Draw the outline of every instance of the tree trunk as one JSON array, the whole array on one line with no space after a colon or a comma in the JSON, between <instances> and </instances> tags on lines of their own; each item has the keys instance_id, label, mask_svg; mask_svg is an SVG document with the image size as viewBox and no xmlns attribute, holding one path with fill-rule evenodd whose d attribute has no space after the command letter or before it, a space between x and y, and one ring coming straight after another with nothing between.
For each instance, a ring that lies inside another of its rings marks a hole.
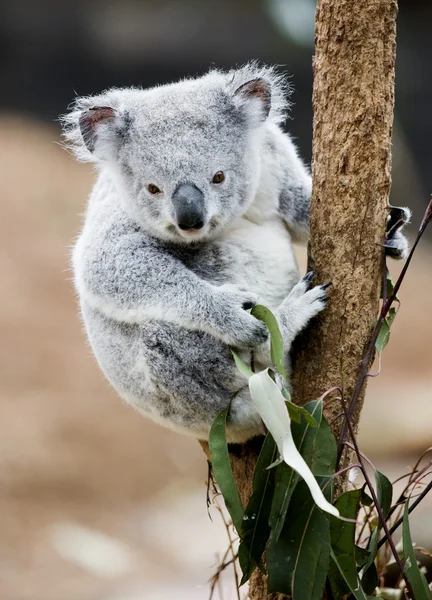
<instances>
[{"instance_id":1,"label":"tree trunk","mask_svg":"<svg viewBox=\"0 0 432 600\"><path fill-rule=\"evenodd\" d=\"M309 269L314 271L318 282L331 281L328 306L319 319L298 342L293 380L294 400L302 404L320 396L328 389L335 386L342 386L347 402L351 398L365 348L378 312L381 282L382 252L380 245L384 242L386 209L389 203L391 160L391 136L393 119L397 0L364 0L354 3L347 0L319 0L316 18L316 37L313 102L314 114L313 159L313 189L311 209L311 232L309 250ZM335 402L326 407L326 416L330 420L342 411L340 404ZM357 427L364 395L363 389L353 415L353 425ZM340 425L340 419L334 426L336 434Z\"/></svg>"},{"instance_id":2,"label":"tree trunk","mask_svg":"<svg viewBox=\"0 0 432 600\"><path fill-rule=\"evenodd\" d=\"M315 282L332 282L327 308L301 338L295 350L293 383L294 401L301 404L319 397L331 387L341 386L347 401L351 398L366 345L378 313L381 281L382 253L380 246L384 242L386 209L388 205L391 179L391 137L393 117L397 0L364 0L357 2L346 0L317 0L313 105L314 113L313 162L313 189L311 211L311 232L309 250L309 270L315 271ZM241 455L232 456L233 472L245 503L251 490L253 472L257 456L256 444L249 444L241 449ZM265 578L258 570L250 581L249 600L282 600L285 596L277 594L267 596ZM341 411L340 404L334 402L325 409L329 421ZM364 395L362 390L351 422L357 427ZM340 418L332 425L337 435L341 423Z\"/></svg>"}]
</instances>

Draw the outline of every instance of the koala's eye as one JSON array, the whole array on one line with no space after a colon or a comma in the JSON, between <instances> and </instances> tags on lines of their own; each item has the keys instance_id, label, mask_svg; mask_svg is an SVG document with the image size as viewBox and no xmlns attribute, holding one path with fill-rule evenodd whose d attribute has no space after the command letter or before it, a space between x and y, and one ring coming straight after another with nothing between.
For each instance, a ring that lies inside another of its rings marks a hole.
<instances>
[{"instance_id":1,"label":"koala's eye","mask_svg":"<svg viewBox=\"0 0 432 600\"><path fill-rule=\"evenodd\" d=\"M225 180L225 176L223 172L222 171L218 171L213 177L212 182L216 184L220 184L221 183Z\"/></svg>"},{"instance_id":2,"label":"koala's eye","mask_svg":"<svg viewBox=\"0 0 432 600\"><path fill-rule=\"evenodd\" d=\"M148 190L150 194L155 195L161 193L161 191L157 186L153 184L149 184L147 187Z\"/></svg>"}]
</instances>

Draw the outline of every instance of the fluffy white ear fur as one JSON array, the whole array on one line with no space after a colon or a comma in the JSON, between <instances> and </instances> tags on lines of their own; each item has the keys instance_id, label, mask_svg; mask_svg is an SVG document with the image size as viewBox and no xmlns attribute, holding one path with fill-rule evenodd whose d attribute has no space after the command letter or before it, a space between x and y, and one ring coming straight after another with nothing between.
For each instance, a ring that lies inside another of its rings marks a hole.
<instances>
[{"instance_id":1,"label":"fluffy white ear fur","mask_svg":"<svg viewBox=\"0 0 432 600\"><path fill-rule=\"evenodd\" d=\"M78 98L72 106L71 111L62 118L64 146L72 151L78 160L85 162L102 162L115 157L118 146L122 141L130 123L130 111L139 110L146 97L147 92L151 93L156 90L143 90L139 88L129 88L125 89L113 88L103 93L90 97ZM207 87L225 90L238 108L244 111L252 127L259 127L265 120L278 124L284 121L289 105L287 98L291 90L285 78L272 67L262 66L256 62L252 62L228 72L213 70L202 78ZM189 79L170 86L174 94L176 85L180 91L186 88L195 79ZM196 87L191 87L191 93L196 94Z\"/></svg>"},{"instance_id":2,"label":"fluffy white ear fur","mask_svg":"<svg viewBox=\"0 0 432 600\"><path fill-rule=\"evenodd\" d=\"M234 93L234 100L237 105L241 107L247 112L250 123L258 126L268 118L271 107L271 90L269 84L262 79L257 78L241 85Z\"/></svg>"},{"instance_id":3,"label":"fluffy white ear fur","mask_svg":"<svg viewBox=\"0 0 432 600\"><path fill-rule=\"evenodd\" d=\"M268 118L273 122L279 123L285 120L289 105L287 97L292 91L285 77L280 74L272 67L262 66L255 62L251 62L240 68L228 72L228 87L236 105L246 110L252 124L258 126Z\"/></svg>"},{"instance_id":4,"label":"fluffy white ear fur","mask_svg":"<svg viewBox=\"0 0 432 600\"><path fill-rule=\"evenodd\" d=\"M114 157L122 134L127 124L127 118L117 108L113 107L108 94L99 96L80 98L75 102L70 113L62 117L64 133L65 146L74 153L78 160L85 162L96 162L109 160Z\"/></svg>"},{"instance_id":5,"label":"fluffy white ear fur","mask_svg":"<svg viewBox=\"0 0 432 600\"><path fill-rule=\"evenodd\" d=\"M103 106L99 107L95 106L83 111L79 118L79 127L85 145L90 152L102 158L108 158L109 149L113 142L116 134L113 126L116 118L116 114L113 108Z\"/></svg>"}]
</instances>

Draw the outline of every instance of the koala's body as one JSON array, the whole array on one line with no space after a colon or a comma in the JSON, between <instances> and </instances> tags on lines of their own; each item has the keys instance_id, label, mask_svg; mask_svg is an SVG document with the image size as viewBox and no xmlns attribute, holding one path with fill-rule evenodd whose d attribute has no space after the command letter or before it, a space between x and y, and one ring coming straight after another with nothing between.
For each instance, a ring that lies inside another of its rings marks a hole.
<instances>
[{"instance_id":1,"label":"koala's body","mask_svg":"<svg viewBox=\"0 0 432 600\"><path fill-rule=\"evenodd\" d=\"M291 241L307 240L311 177L289 136L280 127L286 108L286 85L273 69L251 65L226 73L214 70L205 76L147 90L113 89L102 95L78 100L72 112L65 118L66 137L79 159L96 162L100 173L89 201L84 228L74 248L73 261L75 280L88 337L101 369L122 398L158 422L204 440L216 415L232 401L228 422L228 440L239 443L263 432L262 422L251 403L247 383L234 366L231 348L237 349L247 363L251 358L264 367L270 364L268 339L264 325L248 312L257 301L274 310L288 351L296 334L325 306L325 286L310 287L310 276L300 279Z\"/></svg>"}]
</instances>

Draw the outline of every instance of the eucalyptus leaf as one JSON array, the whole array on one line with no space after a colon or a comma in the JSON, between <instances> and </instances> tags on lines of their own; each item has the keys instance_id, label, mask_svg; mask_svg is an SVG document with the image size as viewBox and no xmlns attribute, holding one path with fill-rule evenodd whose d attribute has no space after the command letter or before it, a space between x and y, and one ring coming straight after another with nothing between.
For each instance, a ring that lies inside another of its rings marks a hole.
<instances>
[{"instance_id":1,"label":"eucalyptus leaf","mask_svg":"<svg viewBox=\"0 0 432 600\"><path fill-rule=\"evenodd\" d=\"M321 509L334 515L339 516L338 510L326 500L321 491L314 476L307 463L300 453L292 436L291 423L284 398L278 386L269 374L269 369L255 374L249 380L249 388L252 401L266 426L273 437L284 461L302 477L307 484L314 500ZM323 447L319 450L322 454Z\"/></svg>"},{"instance_id":2,"label":"eucalyptus leaf","mask_svg":"<svg viewBox=\"0 0 432 600\"><path fill-rule=\"evenodd\" d=\"M231 350L237 369L243 374L245 378L249 379L254 373L253 372L244 362L238 355L237 353L232 350Z\"/></svg>"},{"instance_id":3,"label":"eucalyptus leaf","mask_svg":"<svg viewBox=\"0 0 432 600\"><path fill-rule=\"evenodd\" d=\"M265 439L256 466L253 481L253 492L244 513L242 529L242 538L239 548L239 560L243 575L241 586L247 581L257 565L259 565L270 534L269 517L272 496L274 491L274 482L275 470L267 468L273 461L277 453L277 447L272 437L269 433Z\"/></svg>"},{"instance_id":4,"label":"eucalyptus leaf","mask_svg":"<svg viewBox=\"0 0 432 600\"><path fill-rule=\"evenodd\" d=\"M213 472L216 480L224 499L226 507L231 517L233 523L239 535L241 536L243 516L243 506L234 480L229 455L226 438L226 421L230 408L230 404L228 407L217 416L212 425L209 436L209 447Z\"/></svg>"},{"instance_id":5,"label":"eucalyptus leaf","mask_svg":"<svg viewBox=\"0 0 432 600\"><path fill-rule=\"evenodd\" d=\"M327 423L322 416L322 401L315 400L304 406L305 411L313 417L318 426L312 429L307 421L300 424L291 423L291 429L294 441L299 451L314 475L322 475L329 476L333 474L336 460L336 443L333 435ZM294 489L299 480L299 475L285 464L281 464L276 470L275 491L273 498L270 522L272 529L272 537L277 541L283 528L291 498Z\"/></svg>"},{"instance_id":6,"label":"eucalyptus leaf","mask_svg":"<svg viewBox=\"0 0 432 600\"><path fill-rule=\"evenodd\" d=\"M388 299L392 293L394 288L394 284L392 280L391 276L388 270L387 269L386 280L386 294ZM395 300L399 302L400 301L398 297L396 295ZM381 293L381 298L383 297L382 294L382 290Z\"/></svg>"},{"instance_id":7,"label":"eucalyptus leaf","mask_svg":"<svg viewBox=\"0 0 432 600\"><path fill-rule=\"evenodd\" d=\"M377 490L377 495L378 501L381 507L382 512L385 518L387 518L391 507L392 501L393 491L393 487L390 481L384 474L377 470L375 473L375 478Z\"/></svg>"},{"instance_id":8,"label":"eucalyptus leaf","mask_svg":"<svg viewBox=\"0 0 432 600\"><path fill-rule=\"evenodd\" d=\"M382 322L380 330L377 338L375 343L375 347L378 353L382 353L388 342L390 338L390 329L396 315L396 308L390 308L388 313L386 317Z\"/></svg>"},{"instance_id":9,"label":"eucalyptus leaf","mask_svg":"<svg viewBox=\"0 0 432 600\"><path fill-rule=\"evenodd\" d=\"M276 319L272 312L266 307L262 305L257 305L252 308L251 313L254 317L264 322L268 329L270 334L270 351L272 364L275 366L279 374L286 379L285 356L282 336Z\"/></svg>"},{"instance_id":10,"label":"eucalyptus leaf","mask_svg":"<svg viewBox=\"0 0 432 600\"><path fill-rule=\"evenodd\" d=\"M294 490L290 507L290 518L286 520L279 540L270 540L267 551L268 593L279 592L290 595L293 600L321 600L329 565L330 547L330 533L328 520L313 501L305 482L301 481ZM321 481L321 485L329 480Z\"/></svg>"},{"instance_id":11,"label":"eucalyptus leaf","mask_svg":"<svg viewBox=\"0 0 432 600\"><path fill-rule=\"evenodd\" d=\"M369 553L367 549L356 545L355 548L355 555L357 567L360 569L365 565L369 557Z\"/></svg>"},{"instance_id":12,"label":"eucalyptus leaf","mask_svg":"<svg viewBox=\"0 0 432 600\"><path fill-rule=\"evenodd\" d=\"M334 598L342 598L348 596L351 592L356 600L367 600L367 596L361 587L357 571L357 549L355 543L355 538L356 524L343 521L330 517L330 529L332 550L331 555L332 560L328 574L332 592ZM343 516L347 518L356 519L359 509L363 491L360 489L346 492L339 497L335 504Z\"/></svg>"},{"instance_id":13,"label":"eucalyptus leaf","mask_svg":"<svg viewBox=\"0 0 432 600\"><path fill-rule=\"evenodd\" d=\"M404 511L402 535L403 551L405 562L404 566L405 576L411 586L414 593L415 600L432 600L432 593L428 586L427 580L418 566L412 542L409 523L409 503L406 501Z\"/></svg>"},{"instance_id":14,"label":"eucalyptus leaf","mask_svg":"<svg viewBox=\"0 0 432 600\"><path fill-rule=\"evenodd\" d=\"M290 418L285 404L285 400L278 386L269 375L269 369L255 374L249 378L249 388L252 401L261 417L268 430L272 434L281 455L283 452L283 443L287 436L291 434Z\"/></svg>"},{"instance_id":15,"label":"eucalyptus leaf","mask_svg":"<svg viewBox=\"0 0 432 600\"><path fill-rule=\"evenodd\" d=\"M307 484L314 500L318 507L332 515L339 516L339 512L336 507L326 500L315 477L304 458L299 452L291 435L288 435L283 442L283 451L282 455L285 462L299 474Z\"/></svg>"},{"instance_id":16,"label":"eucalyptus leaf","mask_svg":"<svg viewBox=\"0 0 432 600\"><path fill-rule=\"evenodd\" d=\"M379 584L379 580L377 571L376 566L373 561L367 568L361 578L362 587L367 594L372 594L378 585Z\"/></svg>"},{"instance_id":17,"label":"eucalyptus leaf","mask_svg":"<svg viewBox=\"0 0 432 600\"><path fill-rule=\"evenodd\" d=\"M362 489L363 492L362 495L361 503L362 505L367 507L371 507L373 503L373 500L371 496L365 492L364 487Z\"/></svg>"},{"instance_id":18,"label":"eucalyptus leaf","mask_svg":"<svg viewBox=\"0 0 432 600\"><path fill-rule=\"evenodd\" d=\"M379 536L381 528L381 523L378 518L377 525L371 535L370 541L368 546L369 556L362 570L362 585L367 593L372 593L375 588L378 584L378 576L374 562L377 554ZM392 501L393 489L392 484L384 474L375 470L375 477L377 498L385 519L390 511Z\"/></svg>"},{"instance_id":19,"label":"eucalyptus leaf","mask_svg":"<svg viewBox=\"0 0 432 600\"><path fill-rule=\"evenodd\" d=\"M318 427L318 423L311 413L303 406L299 406L292 403L291 403L295 408L295 409L306 421L309 426L314 428Z\"/></svg>"},{"instance_id":20,"label":"eucalyptus leaf","mask_svg":"<svg viewBox=\"0 0 432 600\"><path fill-rule=\"evenodd\" d=\"M281 390L283 395L286 400L286 404L291 420L297 423L301 422L302 415L311 427L318 427L318 423L308 410L306 410L304 406L300 406L293 403L291 399L291 396L285 388Z\"/></svg>"}]
</instances>

